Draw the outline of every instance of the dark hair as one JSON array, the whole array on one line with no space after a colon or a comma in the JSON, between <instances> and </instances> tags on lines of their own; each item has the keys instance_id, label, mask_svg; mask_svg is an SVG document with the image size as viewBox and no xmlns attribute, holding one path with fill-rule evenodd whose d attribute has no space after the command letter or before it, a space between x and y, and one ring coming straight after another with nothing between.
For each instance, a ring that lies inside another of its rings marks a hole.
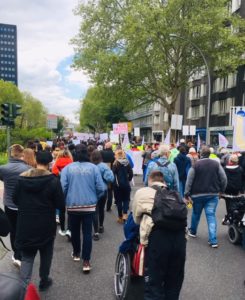
<instances>
[{"instance_id":1,"label":"dark hair","mask_svg":"<svg viewBox=\"0 0 245 300\"><path fill-rule=\"evenodd\" d=\"M90 158L92 163L94 163L96 165L102 162L102 156L100 151L98 150L94 150L91 154Z\"/></svg>"},{"instance_id":2,"label":"dark hair","mask_svg":"<svg viewBox=\"0 0 245 300\"><path fill-rule=\"evenodd\" d=\"M201 150L201 157L204 158L208 158L210 156L211 152L209 147L207 146L203 146L203 148Z\"/></svg>"},{"instance_id":3,"label":"dark hair","mask_svg":"<svg viewBox=\"0 0 245 300\"><path fill-rule=\"evenodd\" d=\"M179 152L182 153L186 153L186 148L184 146L180 146L179 148Z\"/></svg>"},{"instance_id":4,"label":"dark hair","mask_svg":"<svg viewBox=\"0 0 245 300\"><path fill-rule=\"evenodd\" d=\"M153 171L149 174L149 178L147 178L152 180L150 181L161 182L163 183L164 181L164 177L162 173L163 172L157 171Z\"/></svg>"},{"instance_id":5,"label":"dark hair","mask_svg":"<svg viewBox=\"0 0 245 300\"><path fill-rule=\"evenodd\" d=\"M36 160L37 164L44 165L48 165L51 161L52 163L53 158L50 152L44 151L38 151L36 154Z\"/></svg>"},{"instance_id":6,"label":"dark hair","mask_svg":"<svg viewBox=\"0 0 245 300\"><path fill-rule=\"evenodd\" d=\"M75 158L74 160L76 161L83 162L87 162L91 161L89 159L87 148L84 144L78 144L77 146L76 144L75 151Z\"/></svg>"},{"instance_id":7,"label":"dark hair","mask_svg":"<svg viewBox=\"0 0 245 300\"><path fill-rule=\"evenodd\" d=\"M89 145L88 145L87 149L89 158L91 158L91 155L94 150L95 150L95 146L91 144Z\"/></svg>"}]
</instances>

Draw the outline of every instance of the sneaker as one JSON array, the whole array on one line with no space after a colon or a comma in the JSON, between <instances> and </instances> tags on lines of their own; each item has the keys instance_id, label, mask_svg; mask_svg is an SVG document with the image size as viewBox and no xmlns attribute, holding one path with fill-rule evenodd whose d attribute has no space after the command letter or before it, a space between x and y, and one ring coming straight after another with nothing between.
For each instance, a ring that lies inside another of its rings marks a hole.
<instances>
[{"instance_id":1,"label":"sneaker","mask_svg":"<svg viewBox=\"0 0 245 300\"><path fill-rule=\"evenodd\" d=\"M44 291L46 290L52 285L53 281L51 278L46 279L48 280L41 280L39 284L39 291Z\"/></svg>"},{"instance_id":2,"label":"sneaker","mask_svg":"<svg viewBox=\"0 0 245 300\"><path fill-rule=\"evenodd\" d=\"M218 244L217 243L213 243L213 244L210 242L207 243L213 248L218 248Z\"/></svg>"},{"instance_id":3,"label":"sneaker","mask_svg":"<svg viewBox=\"0 0 245 300\"><path fill-rule=\"evenodd\" d=\"M70 230L66 230L65 234L70 240L71 238L71 231Z\"/></svg>"},{"instance_id":4,"label":"sneaker","mask_svg":"<svg viewBox=\"0 0 245 300\"><path fill-rule=\"evenodd\" d=\"M193 234L189 229L188 232L188 236L195 238L196 238L196 234Z\"/></svg>"},{"instance_id":5,"label":"sneaker","mask_svg":"<svg viewBox=\"0 0 245 300\"><path fill-rule=\"evenodd\" d=\"M64 236L66 236L66 231L62 231L61 229L58 231L59 235Z\"/></svg>"},{"instance_id":6,"label":"sneaker","mask_svg":"<svg viewBox=\"0 0 245 300\"><path fill-rule=\"evenodd\" d=\"M91 269L91 266L89 261L84 260L83 263L83 272L85 273L89 273Z\"/></svg>"},{"instance_id":7,"label":"sneaker","mask_svg":"<svg viewBox=\"0 0 245 300\"><path fill-rule=\"evenodd\" d=\"M223 218L222 223L222 225L229 225L229 220L225 218Z\"/></svg>"},{"instance_id":8,"label":"sneaker","mask_svg":"<svg viewBox=\"0 0 245 300\"><path fill-rule=\"evenodd\" d=\"M100 232L98 233L104 233L104 226L100 226L98 231Z\"/></svg>"},{"instance_id":9,"label":"sneaker","mask_svg":"<svg viewBox=\"0 0 245 300\"><path fill-rule=\"evenodd\" d=\"M71 256L73 259L73 261L80 261L80 256L76 255L75 254L74 256L72 251Z\"/></svg>"},{"instance_id":10,"label":"sneaker","mask_svg":"<svg viewBox=\"0 0 245 300\"><path fill-rule=\"evenodd\" d=\"M99 233L94 233L93 238L94 241L98 241L100 238L99 237Z\"/></svg>"},{"instance_id":11,"label":"sneaker","mask_svg":"<svg viewBox=\"0 0 245 300\"><path fill-rule=\"evenodd\" d=\"M56 215L56 223L59 224L60 224L60 220L58 215Z\"/></svg>"},{"instance_id":12,"label":"sneaker","mask_svg":"<svg viewBox=\"0 0 245 300\"><path fill-rule=\"evenodd\" d=\"M124 222L127 220L128 216L127 214L123 214L123 217L122 218Z\"/></svg>"},{"instance_id":13,"label":"sneaker","mask_svg":"<svg viewBox=\"0 0 245 300\"><path fill-rule=\"evenodd\" d=\"M18 268L22 267L21 266L21 261L17 259L14 258L14 256L12 256L12 261L14 266Z\"/></svg>"}]
</instances>

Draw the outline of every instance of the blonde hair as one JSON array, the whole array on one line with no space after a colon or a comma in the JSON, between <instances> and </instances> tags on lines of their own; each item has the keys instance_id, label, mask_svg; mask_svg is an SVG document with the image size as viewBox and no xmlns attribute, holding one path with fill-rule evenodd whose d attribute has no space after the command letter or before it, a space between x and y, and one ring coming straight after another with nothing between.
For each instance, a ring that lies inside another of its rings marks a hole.
<instances>
[{"instance_id":1,"label":"blonde hair","mask_svg":"<svg viewBox=\"0 0 245 300\"><path fill-rule=\"evenodd\" d=\"M73 162L73 158L69 150L67 149L63 149L59 151L57 156L56 159L62 158L65 157L69 157Z\"/></svg>"},{"instance_id":2,"label":"blonde hair","mask_svg":"<svg viewBox=\"0 0 245 300\"><path fill-rule=\"evenodd\" d=\"M10 156L13 158L19 159L23 159L23 155L24 147L18 144L13 144L10 148Z\"/></svg>"},{"instance_id":3,"label":"blonde hair","mask_svg":"<svg viewBox=\"0 0 245 300\"><path fill-rule=\"evenodd\" d=\"M35 153L31 148L27 148L23 150L23 159L26 163L27 164L34 168L36 168L37 165L35 157Z\"/></svg>"},{"instance_id":4,"label":"blonde hair","mask_svg":"<svg viewBox=\"0 0 245 300\"><path fill-rule=\"evenodd\" d=\"M115 151L115 157L116 161L118 159L125 159L126 158L126 154L125 153L122 149L119 149Z\"/></svg>"}]
</instances>

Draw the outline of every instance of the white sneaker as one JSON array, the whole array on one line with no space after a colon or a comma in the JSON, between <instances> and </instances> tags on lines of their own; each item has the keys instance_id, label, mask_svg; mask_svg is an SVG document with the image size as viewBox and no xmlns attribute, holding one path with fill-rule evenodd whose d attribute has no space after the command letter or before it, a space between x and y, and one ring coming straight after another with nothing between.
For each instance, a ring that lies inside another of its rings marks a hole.
<instances>
[{"instance_id":1,"label":"white sneaker","mask_svg":"<svg viewBox=\"0 0 245 300\"><path fill-rule=\"evenodd\" d=\"M64 236L66 236L66 231L62 231L61 229L58 231L59 235Z\"/></svg>"},{"instance_id":2,"label":"white sneaker","mask_svg":"<svg viewBox=\"0 0 245 300\"><path fill-rule=\"evenodd\" d=\"M66 230L66 231L65 235L70 238L71 238L71 231L70 230Z\"/></svg>"},{"instance_id":3,"label":"white sneaker","mask_svg":"<svg viewBox=\"0 0 245 300\"><path fill-rule=\"evenodd\" d=\"M59 224L60 224L60 220L58 215L56 215L56 223Z\"/></svg>"},{"instance_id":4,"label":"white sneaker","mask_svg":"<svg viewBox=\"0 0 245 300\"><path fill-rule=\"evenodd\" d=\"M15 267L20 268L21 266L21 261L14 258L14 256L12 256L12 260L13 264Z\"/></svg>"},{"instance_id":5,"label":"white sneaker","mask_svg":"<svg viewBox=\"0 0 245 300\"><path fill-rule=\"evenodd\" d=\"M75 262L80 261L80 256L74 256L73 253L72 251L71 256L73 259L73 261L77 261Z\"/></svg>"}]
</instances>

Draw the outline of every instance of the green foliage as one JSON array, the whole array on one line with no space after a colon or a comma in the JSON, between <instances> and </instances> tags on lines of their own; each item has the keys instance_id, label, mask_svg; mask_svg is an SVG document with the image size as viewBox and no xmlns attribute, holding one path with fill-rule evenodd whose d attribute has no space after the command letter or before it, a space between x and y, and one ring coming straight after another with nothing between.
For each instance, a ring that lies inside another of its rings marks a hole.
<instances>
[{"instance_id":1,"label":"green foliage","mask_svg":"<svg viewBox=\"0 0 245 300\"><path fill-rule=\"evenodd\" d=\"M126 120L124 116L124 109L125 103L123 103L116 98L112 92L112 90L107 88L96 86L97 87L90 88L81 104L80 121L81 129L85 129L88 128L93 130L91 131L102 132L107 131L113 123L117 123L117 122Z\"/></svg>"},{"instance_id":2,"label":"green foliage","mask_svg":"<svg viewBox=\"0 0 245 300\"><path fill-rule=\"evenodd\" d=\"M4 81L0 79L0 104L5 103L14 103L22 105L23 101L23 98L21 93L19 90L13 83Z\"/></svg>"},{"instance_id":3,"label":"green foliage","mask_svg":"<svg viewBox=\"0 0 245 300\"><path fill-rule=\"evenodd\" d=\"M74 65L77 69L85 69L97 85L102 85L108 89L113 90L115 97L123 102L126 108L129 104L129 100L134 107L140 105L157 101L164 105L170 115L174 110L174 105L182 88L186 86L191 75L203 66L203 60L199 53L190 44L195 43L203 52L211 68L215 67L223 74L233 71L239 65L244 63L242 56L245 46L245 21L237 15L230 15L227 8L228 0L170 0L166 1L152 0L123 0L119 1L111 0L91 0L77 7L76 14L80 16L82 21L79 33L73 40L76 53ZM239 32L232 31L226 24L231 24L233 29L239 29ZM184 39L171 37L171 34L175 34ZM98 110L94 107L94 113L97 114Z\"/></svg>"},{"instance_id":4,"label":"green foliage","mask_svg":"<svg viewBox=\"0 0 245 300\"><path fill-rule=\"evenodd\" d=\"M7 163L8 161L8 156L6 152L2 152L4 153L0 153L0 165L3 165Z\"/></svg>"},{"instance_id":5,"label":"green foliage","mask_svg":"<svg viewBox=\"0 0 245 300\"><path fill-rule=\"evenodd\" d=\"M22 128L29 128L27 129L42 127L46 126L47 110L39 100L33 97L30 93L24 92L22 93L23 99L23 105L21 111L21 116L16 120L17 124L18 125Z\"/></svg>"},{"instance_id":6,"label":"green foliage","mask_svg":"<svg viewBox=\"0 0 245 300\"><path fill-rule=\"evenodd\" d=\"M24 146L25 147L26 146L28 141L43 138L49 139L51 138L51 134L46 128L26 129L28 128L23 129L17 128L15 129L11 129L11 134L10 132L11 140L11 144L20 144ZM7 148L7 139L6 130L0 130L0 152L5 152Z\"/></svg>"}]
</instances>

